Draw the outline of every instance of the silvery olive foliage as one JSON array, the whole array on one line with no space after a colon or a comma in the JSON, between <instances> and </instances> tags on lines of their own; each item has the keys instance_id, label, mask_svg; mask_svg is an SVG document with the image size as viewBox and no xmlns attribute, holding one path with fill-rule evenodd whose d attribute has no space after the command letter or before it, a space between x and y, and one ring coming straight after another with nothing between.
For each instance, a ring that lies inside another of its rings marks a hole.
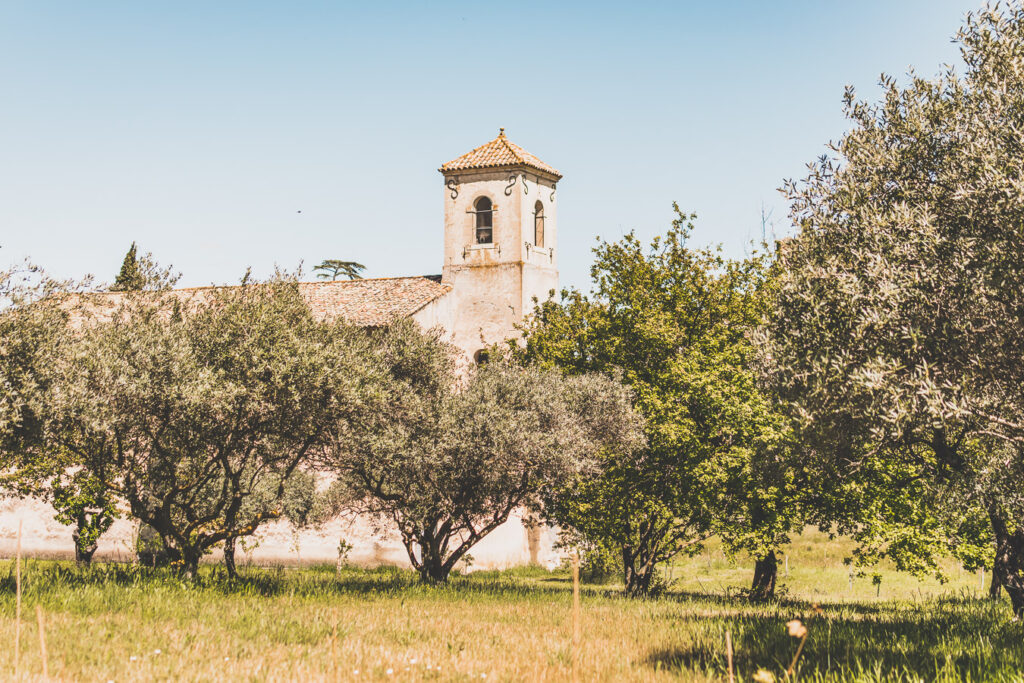
<instances>
[{"instance_id":1,"label":"silvery olive foliage","mask_svg":"<svg viewBox=\"0 0 1024 683\"><path fill-rule=\"evenodd\" d=\"M835 483L833 503L821 513L847 519L846 529L858 534L871 556L886 554L911 569L924 570L947 544L978 560L978 518L989 517L997 537L996 575L1004 582L1018 615L1024 614L1024 481L1019 478L1024 450L1024 124L1024 9L1010 5L988 7L969 16L957 35L966 68L962 74L950 67L933 79L911 72L904 81L882 77L883 96L876 104L858 100L847 88L844 107L852 129L812 166L806 179L785 185L798 235L781 246L782 275L777 306L765 331L764 362L777 388L791 403L819 481Z\"/></svg>"},{"instance_id":2,"label":"silvery olive foliage","mask_svg":"<svg viewBox=\"0 0 1024 683\"><path fill-rule=\"evenodd\" d=\"M43 371L55 345L59 343L66 325L66 317L55 294L70 289L71 283L53 281L35 265L23 263L0 272L0 436L6 441L38 437L38 414L45 391ZM4 464L9 466L11 457L15 456L17 449L4 448Z\"/></svg>"},{"instance_id":3,"label":"silvery olive foliage","mask_svg":"<svg viewBox=\"0 0 1024 683\"><path fill-rule=\"evenodd\" d=\"M73 535L77 561L88 562L95 551L98 538L110 526L117 514L115 504L86 472L65 467L63 458L42 448L45 420L53 376L50 371L53 361L70 339L65 302L90 284L53 280L37 267L25 262L0 273L0 402L0 488L18 496L33 495L49 501L55 509L58 521L76 526Z\"/></svg>"},{"instance_id":4,"label":"silvery olive foliage","mask_svg":"<svg viewBox=\"0 0 1024 683\"><path fill-rule=\"evenodd\" d=\"M544 513L581 546L600 549L620 557L628 595L645 595L655 588L658 568L681 552L697 552L706 538L719 533L730 550L746 550L771 564L755 591L768 596L774 587L774 551L802 521L794 492L794 476L787 463L787 425L771 396L758 387L751 334L767 311L771 284L769 261L764 255L740 261L726 260L718 250L693 248L687 244L695 218L676 209L677 215L669 231L646 246L631 233L615 243L601 241L595 249L591 294L565 289L560 301L543 302L523 325L523 338L510 344L511 356L528 367L553 368L569 376L596 372L614 376L629 387L636 411L644 417L645 446L631 451L604 451L597 471L588 472L550 491Z\"/></svg>"},{"instance_id":5,"label":"silvery olive foliage","mask_svg":"<svg viewBox=\"0 0 1024 683\"><path fill-rule=\"evenodd\" d=\"M390 375L385 409L340 437L325 465L338 474L337 486L349 493L341 497L350 510L368 513L378 520L381 530L398 529L412 564L426 582L443 582L474 545L509 518L514 511L537 502L543 489L593 468L604 449L630 450L641 442L639 421L631 407L628 389L601 376L564 377L556 372L510 365L495 354L488 364L458 371L455 351L441 340L437 331L423 333L410 321L399 321L372 333L372 344Z\"/></svg>"},{"instance_id":6,"label":"silvery olive foliage","mask_svg":"<svg viewBox=\"0 0 1024 683\"><path fill-rule=\"evenodd\" d=\"M183 292L136 292L125 295L113 313L83 298L73 340L52 360L43 449L64 454L66 466L81 468L103 484L106 491L127 503L132 515L154 529L188 576L195 574L200 557L218 543L253 533L263 522L285 515L285 504L296 496L292 485L309 479L303 472L315 451L322 448L361 411L380 409L374 402L381 374L375 371L364 332L340 322L315 320L292 277L279 276L265 282L246 281L242 286Z\"/></svg>"}]
</instances>

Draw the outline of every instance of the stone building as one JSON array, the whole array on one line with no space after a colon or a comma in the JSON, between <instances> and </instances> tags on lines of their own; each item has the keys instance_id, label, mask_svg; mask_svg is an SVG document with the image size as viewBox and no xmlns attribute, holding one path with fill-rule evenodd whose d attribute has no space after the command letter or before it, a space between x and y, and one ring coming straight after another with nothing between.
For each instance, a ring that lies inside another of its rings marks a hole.
<instances>
[{"instance_id":1,"label":"stone building","mask_svg":"<svg viewBox=\"0 0 1024 683\"><path fill-rule=\"evenodd\" d=\"M533 308L533 299L545 300L558 286L556 185L562 176L553 168L509 140L502 129L496 138L441 166L443 177L443 259L440 275L303 283L299 286L315 315L338 316L360 325L379 325L399 317L411 318L425 328L439 327L446 331L451 342L464 352L466 362L478 362L483 348L512 336L516 324ZM399 540L374 537L366 520L338 520L319 530L295 532L285 521L266 525L253 540L242 543L239 561L321 562L335 560L340 539L353 546L348 560L361 564L409 564ZM73 556L71 529L54 521L52 508L39 501L0 500L0 553L12 552L19 521L24 522L23 547L34 555ZM514 516L472 549L475 568L501 568L530 562L548 564L554 562L553 531L524 524L520 517ZM98 556L130 558L134 525L122 518L101 538ZM113 307L121 294L110 293L108 304ZM181 290L182 295L206 289Z\"/></svg>"}]
</instances>

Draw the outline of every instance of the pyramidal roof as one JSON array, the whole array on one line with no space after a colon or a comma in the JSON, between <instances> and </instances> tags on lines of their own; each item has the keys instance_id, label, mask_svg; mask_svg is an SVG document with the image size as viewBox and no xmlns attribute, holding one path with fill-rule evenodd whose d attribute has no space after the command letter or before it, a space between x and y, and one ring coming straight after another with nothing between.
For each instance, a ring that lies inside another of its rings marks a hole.
<instances>
[{"instance_id":1,"label":"pyramidal roof","mask_svg":"<svg viewBox=\"0 0 1024 683\"><path fill-rule=\"evenodd\" d=\"M498 137L449 162L443 164L439 170L443 173L463 170L518 166L525 166L562 178L561 174L556 170L505 137L504 128L501 128Z\"/></svg>"}]
</instances>

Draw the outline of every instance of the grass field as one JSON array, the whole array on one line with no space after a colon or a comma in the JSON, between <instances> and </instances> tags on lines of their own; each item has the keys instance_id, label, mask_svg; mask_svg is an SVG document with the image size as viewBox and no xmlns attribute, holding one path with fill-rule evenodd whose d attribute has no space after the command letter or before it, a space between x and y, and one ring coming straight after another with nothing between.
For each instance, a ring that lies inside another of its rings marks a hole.
<instances>
[{"instance_id":1,"label":"grass field","mask_svg":"<svg viewBox=\"0 0 1024 683\"><path fill-rule=\"evenodd\" d=\"M571 585L568 573L525 570L455 577L445 588L422 588L410 572L390 569L244 569L244 580L231 586L207 568L197 584L185 583L167 573L108 563L82 572L69 563L30 561L24 566L20 679L43 680L35 606L45 614L49 672L52 679L100 681L175 680L289 680L571 681ZM771 604L751 604L735 595L750 580L751 562L729 563L718 550L677 563L671 570L673 591L656 599L635 602L621 597L617 585L583 585L581 681L725 680L725 634L728 629L734 642L737 680L747 681L762 667L781 680L798 643L785 632L788 619L802 618L810 631L795 677L799 680L982 680L1024 681L1024 625L1012 622L1008 603L984 600L979 576L951 569L949 582L919 581L883 568L883 583L876 588L869 578L851 578L841 559L848 545L813 532L797 538L789 550L789 574L779 573L786 597ZM15 679L13 649L15 637L13 561L1 561L0 572L0 680Z\"/></svg>"}]
</instances>

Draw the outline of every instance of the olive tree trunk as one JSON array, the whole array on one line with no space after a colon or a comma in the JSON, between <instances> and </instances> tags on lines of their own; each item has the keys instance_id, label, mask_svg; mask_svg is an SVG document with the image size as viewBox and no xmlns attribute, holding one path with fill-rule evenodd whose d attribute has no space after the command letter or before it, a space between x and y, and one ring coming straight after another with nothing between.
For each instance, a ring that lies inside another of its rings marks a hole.
<instances>
[{"instance_id":1,"label":"olive tree trunk","mask_svg":"<svg viewBox=\"0 0 1024 683\"><path fill-rule=\"evenodd\" d=\"M235 560L236 537L232 536L225 540L223 552L224 565L229 577L235 579L238 577Z\"/></svg>"},{"instance_id":2,"label":"olive tree trunk","mask_svg":"<svg viewBox=\"0 0 1024 683\"><path fill-rule=\"evenodd\" d=\"M1024 525L1017 524L1011 529L1011 525L1001 511L992 508L989 514L993 532L996 540L996 554L993 569L993 581L997 580L1010 599L1015 619L1019 620L1024 617Z\"/></svg>"}]
</instances>

